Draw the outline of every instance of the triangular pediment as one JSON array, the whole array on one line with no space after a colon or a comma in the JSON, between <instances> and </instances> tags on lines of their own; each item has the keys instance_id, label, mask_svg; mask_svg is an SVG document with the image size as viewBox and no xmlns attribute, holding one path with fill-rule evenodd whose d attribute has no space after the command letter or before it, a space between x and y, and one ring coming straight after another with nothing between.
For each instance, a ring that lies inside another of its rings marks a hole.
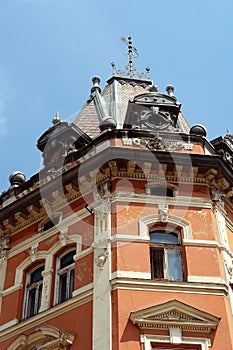
<instances>
[{"instance_id":1,"label":"triangular pediment","mask_svg":"<svg viewBox=\"0 0 233 350\"><path fill-rule=\"evenodd\" d=\"M145 329L146 328L168 329L172 327L176 327L196 332L205 332L209 333L216 328L220 320L219 318L213 315L184 303L177 300L173 300L168 302L150 307L142 310L136 311L131 313L130 318L133 323L139 326L139 328Z\"/></svg>"}]
</instances>

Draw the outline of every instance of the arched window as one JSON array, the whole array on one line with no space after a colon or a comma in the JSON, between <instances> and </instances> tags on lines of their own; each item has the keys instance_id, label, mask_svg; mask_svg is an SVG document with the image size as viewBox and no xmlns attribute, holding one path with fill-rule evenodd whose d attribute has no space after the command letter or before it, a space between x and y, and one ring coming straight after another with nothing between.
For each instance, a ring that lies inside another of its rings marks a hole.
<instances>
[{"instance_id":1,"label":"arched window","mask_svg":"<svg viewBox=\"0 0 233 350\"><path fill-rule=\"evenodd\" d=\"M43 283L43 279L42 272L44 269L44 265L35 268L28 272L26 278L26 287L25 294L24 311L23 318L25 319L30 317L39 313L40 305L41 307L41 300Z\"/></svg>"},{"instance_id":2,"label":"arched window","mask_svg":"<svg viewBox=\"0 0 233 350\"><path fill-rule=\"evenodd\" d=\"M150 234L150 251L151 271L151 275L152 279L161 279L173 281L183 281L183 272L181 251L181 247L178 235L174 233L161 230L157 231L152 231Z\"/></svg>"},{"instance_id":3,"label":"arched window","mask_svg":"<svg viewBox=\"0 0 233 350\"><path fill-rule=\"evenodd\" d=\"M76 250L72 250L67 253L60 255L57 260L57 275L56 288L55 303L60 303L72 297L72 293L74 289L74 270L75 266L74 259L73 260L75 253L76 255Z\"/></svg>"}]
</instances>

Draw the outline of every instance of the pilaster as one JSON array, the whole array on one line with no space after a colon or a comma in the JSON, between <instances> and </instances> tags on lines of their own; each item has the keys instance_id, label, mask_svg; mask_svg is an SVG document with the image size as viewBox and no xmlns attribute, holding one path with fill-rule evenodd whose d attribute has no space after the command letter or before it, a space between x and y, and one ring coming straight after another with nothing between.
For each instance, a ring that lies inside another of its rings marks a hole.
<instances>
[{"instance_id":1,"label":"pilaster","mask_svg":"<svg viewBox=\"0 0 233 350\"><path fill-rule=\"evenodd\" d=\"M95 237L93 246L94 254L94 265L93 272L94 270L93 293L93 344L92 349L95 350L112 349L112 338L111 331L112 327L111 316L111 287L110 283L111 269L111 245L110 241L111 231L111 217L108 187L108 182L98 186L98 188L94 192L94 206L95 226L94 233Z\"/></svg>"}]
</instances>

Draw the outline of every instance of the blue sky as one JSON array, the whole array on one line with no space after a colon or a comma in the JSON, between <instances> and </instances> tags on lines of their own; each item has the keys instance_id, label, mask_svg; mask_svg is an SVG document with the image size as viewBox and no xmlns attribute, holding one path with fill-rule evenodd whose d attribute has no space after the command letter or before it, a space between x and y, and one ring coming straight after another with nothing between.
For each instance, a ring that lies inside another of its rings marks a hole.
<instances>
[{"instance_id":1,"label":"blue sky","mask_svg":"<svg viewBox=\"0 0 233 350\"><path fill-rule=\"evenodd\" d=\"M140 54L135 63L140 72L148 65L151 69L151 78L162 92L168 84L174 84L176 97L182 104L182 110L191 125L201 123L206 126L209 140L226 133L227 128L233 132L232 112L233 80L233 0L217 0L171 0L123 1L91 0L87 1L75 0L0 0L0 38L1 42L0 59L0 160L1 164L0 183L0 193L9 187L8 177L15 170L22 170L28 179L41 168L41 155L36 146L37 139L51 124L51 120L58 110L63 120L72 121L72 115L79 111L88 98L92 84L91 80L94 75L100 76L102 89L112 74L110 62L114 61L119 68L124 68L127 62L125 55L126 47L120 40L121 35L126 37L130 34Z\"/></svg>"}]
</instances>

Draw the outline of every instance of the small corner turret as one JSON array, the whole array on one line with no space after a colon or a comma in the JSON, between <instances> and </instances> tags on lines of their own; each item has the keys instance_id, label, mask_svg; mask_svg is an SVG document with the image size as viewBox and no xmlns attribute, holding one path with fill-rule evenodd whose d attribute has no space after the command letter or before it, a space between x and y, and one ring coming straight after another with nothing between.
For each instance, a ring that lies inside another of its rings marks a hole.
<instances>
[{"instance_id":1,"label":"small corner turret","mask_svg":"<svg viewBox=\"0 0 233 350\"><path fill-rule=\"evenodd\" d=\"M64 163L65 158L71 153L82 148L91 142L91 140L76 124L72 123L64 122L59 118L57 113L53 120L52 119L53 126L48 129L38 140L37 144L37 148L43 153L44 163L45 168L49 171L55 171L59 169Z\"/></svg>"}]
</instances>

